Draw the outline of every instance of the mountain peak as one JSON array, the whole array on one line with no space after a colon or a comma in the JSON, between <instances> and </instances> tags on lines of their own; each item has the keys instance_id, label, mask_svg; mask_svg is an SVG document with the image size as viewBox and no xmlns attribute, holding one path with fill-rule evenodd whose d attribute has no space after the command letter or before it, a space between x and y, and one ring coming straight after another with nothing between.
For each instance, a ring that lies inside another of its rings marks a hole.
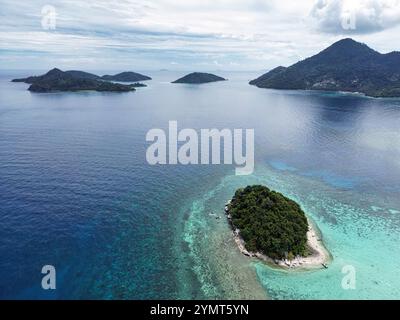
<instances>
[{"instance_id":1,"label":"mountain peak","mask_svg":"<svg viewBox=\"0 0 400 320\"><path fill-rule=\"evenodd\" d=\"M332 44L331 47L339 46L343 46L350 47L350 46L357 47L369 47L365 44L360 42L358 42L351 38L344 38Z\"/></svg>"},{"instance_id":2,"label":"mountain peak","mask_svg":"<svg viewBox=\"0 0 400 320\"><path fill-rule=\"evenodd\" d=\"M339 40L333 44L332 45L343 43L341 44L363 44L359 42L358 42L351 38L344 38L340 40Z\"/></svg>"},{"instance_id":3,"label":"mountain peak","mask_svg":"<svg viewBox=\"0 0 400 320\"><path fill-rule=\"evenodd\" d=\"M377 52L366 45L367 44L361 43L356 41L351 38L345 38L343 39L338 41L333 44L321 52L323 53L346 54L355 55L374 54L378 54L378 52Z\"/></svg>"},{"instance_id":4,"label":"mountain peak","mask_svg":"<svg viewBox=\"0 0 400 320\"><path fill-rule=\"evenodd\" d=\"M54 68L52 69L45 74L48 75L52 75L61 74L64 72L62 71L61 70L57 68Z\"/></svg>"}]
</instances>

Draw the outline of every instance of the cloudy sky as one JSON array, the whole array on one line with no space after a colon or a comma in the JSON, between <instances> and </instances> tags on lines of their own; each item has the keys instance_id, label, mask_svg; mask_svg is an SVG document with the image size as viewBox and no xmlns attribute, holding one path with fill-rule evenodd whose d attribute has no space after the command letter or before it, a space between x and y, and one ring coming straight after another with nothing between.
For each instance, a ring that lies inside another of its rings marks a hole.
<instances>
[{"instance_id":1,"label":"cloudy sky","mask_svg":"<svg viewBox=\"0 0 400 320\"><path fill-rule=\"evenodd\" d=\"M400 0L184 0L43 0L20 1L10 0L0 0L0 69L48 69L54 66L64 69L101 70L156 70L161 69L197 71L230 70L267 70L278 65L288 65L318 52L339 39L349 37L362 42L383 53L400 49Z\"/></svg>"}]
</instances>

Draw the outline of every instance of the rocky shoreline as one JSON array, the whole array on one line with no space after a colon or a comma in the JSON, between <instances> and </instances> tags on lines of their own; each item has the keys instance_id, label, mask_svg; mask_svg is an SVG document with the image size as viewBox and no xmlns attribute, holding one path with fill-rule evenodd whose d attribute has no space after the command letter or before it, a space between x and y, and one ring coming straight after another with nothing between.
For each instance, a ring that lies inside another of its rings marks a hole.
<instances>
[{"instance_id":1,"label":"rocky shoreline","mask_svg":"<svg viewBox=\"0 0 400 320\"><path fill-rule=\"evenodd\" d=\"M240 234L240 230L234 226L231 215L229 213L229 205L231 201L229 200L225 206L225 212L233 233L235 243L242 254L248 257L253 257L272 265L273 265L287 269L304 269L327 268L331 257L329 253L325 247L312 222L308 218L309 229L307 233L307 246L310 252L310 253L307 257L297 256L293 260L285 259L273 259L259 252L251 252L246 249L244 241Z\"/></svg>"}]
</instances>

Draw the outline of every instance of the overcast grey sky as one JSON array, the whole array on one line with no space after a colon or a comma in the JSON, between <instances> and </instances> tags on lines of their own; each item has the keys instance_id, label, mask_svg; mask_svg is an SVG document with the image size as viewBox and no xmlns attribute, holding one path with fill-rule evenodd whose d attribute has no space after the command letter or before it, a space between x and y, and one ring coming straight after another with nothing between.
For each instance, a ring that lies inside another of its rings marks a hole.
<instances>
[{"instance_id":1,"label":"overcast grey sky","mask_svg":"<svg viewBox=\"0 0 400 320\"><path fill-rule=\"evenodd\" d=\"M48 69L56 66L63 69L102 70L153 70L162 69L195 71L216 70L267 70L279 65L288 65L318 52L341 38L350 37L384 53L400 49L400 0L205 0L88 0L26 1L0 0L0 69ZM47 5L54 7L56 14L56 25L48 24Z\"/></svg>"}]
</instances>

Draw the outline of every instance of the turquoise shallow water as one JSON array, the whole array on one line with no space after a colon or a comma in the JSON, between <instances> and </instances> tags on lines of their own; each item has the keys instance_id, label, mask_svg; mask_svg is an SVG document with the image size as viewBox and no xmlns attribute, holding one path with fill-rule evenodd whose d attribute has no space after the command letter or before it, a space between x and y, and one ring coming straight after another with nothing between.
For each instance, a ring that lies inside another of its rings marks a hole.
<instances>
[{"instance_id":1,"label":"turquoise shallow water","mask_svg":"<svg viewBox=\"0 0 400 320\"><path fill-rule=\"evenodd\" d=\"M316 222L322 233L324 242L333 257L329 269L290 272L273 269L260 262L243 257L240 261L240 265L250 265L254 266L258 279L266 290L269 297L276 299L392 299L400 296L400 280L395 270L398 269L400 249L398 245L399 238L399 215L391 208L398 207L399 203L389 203L384 200L372 195L343 192L326 185L322 182L283 172L275 172L266 167L257 172L255 176L246 178L245 183L250 184L259 183L267 185L286 194L300 203L310 217ZM212 192L205 195L199 203L215 204L222 213L221 204L228 194L243 185L244 181L234 176L228 176ZM344 290L341 284L344 276L342 268L349 265L354 266L356 273L356 289ZM202 231L210 238L216 237L213 233L220 233L221 229L215 226ZM194 211L194 215L204 215L203 221L207 220L205 209L194 208L195 211L200 210L201 214ZM196 245L210 247L202 237ZM231 250L240 255L232 242ZM205 289L213 295L213 290L205 285ZM196 228L203 228L201 224ZM218 254L214 259L219 259ZM201 274L206 272L202 269ZM222 274L227 271L221 270ZM222 223L226 229L226 224Z\"/></svg>"},{"instance_id":2,"label":"turquoise shallow water","mask_svg":"<svg viewBox=\"0 0 400 320\"><path fill-rule=\"evenodd\" d=\"M351 95L327 93L262 90L247 85L247 81L257 75L240 74L220 74L230 81L200 86L173 85L169 83L181 74L162 72L149 75L154 77L148 88L125 94L77 93L36 95L28 92L25 84L8 82L12 78L24 75L11 73L0 75L0 254L0 262L0 298L127 299L253 298L294 299L395 299L400 297L400 279L396 272L400 263L400 99L373 99ZM264 184L298 201L321 230L326 246L333 256L329 269L290 273L277 270L243 256L238 252L223 212L224 205L239 187L255 183ZM169 120L177 120L179 128L253 128L255 132L256 172L250 176L234 176L233 166L150 166L145 162L146 132L153 128L166 128ZM40 287L41 267L48 263L56 265L58 273L56 292L44 292ZM356 290L342 289L342 268L349 265L356 269Z\"/></svg>"}]
</instances>

